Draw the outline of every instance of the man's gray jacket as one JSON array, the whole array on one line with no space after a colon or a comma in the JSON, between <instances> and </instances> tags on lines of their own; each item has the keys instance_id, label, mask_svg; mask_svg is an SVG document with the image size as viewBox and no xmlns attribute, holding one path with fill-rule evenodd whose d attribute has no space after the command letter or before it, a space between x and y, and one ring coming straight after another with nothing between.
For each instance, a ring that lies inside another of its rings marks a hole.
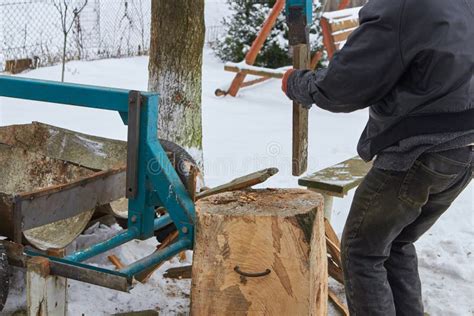
<instances>
[{"instance_id":1,"label":"man's gray jacket","mask_svg":"<svg viewBox=\"0 0 474 316\"><path fill-rule=\"evenodd\" d=\"M350 112L370 106L370 118L358 144L359 155L367 161L403 140L422 135L439 135L471 132L474 137L474 0L371 0L360 12L360 27L354 31L341 51L335 54L327 69L319 71L295 71L289 77L287 94L292 99L308 106L312 104L332 112Z\"/></svg>"}]
</instances>

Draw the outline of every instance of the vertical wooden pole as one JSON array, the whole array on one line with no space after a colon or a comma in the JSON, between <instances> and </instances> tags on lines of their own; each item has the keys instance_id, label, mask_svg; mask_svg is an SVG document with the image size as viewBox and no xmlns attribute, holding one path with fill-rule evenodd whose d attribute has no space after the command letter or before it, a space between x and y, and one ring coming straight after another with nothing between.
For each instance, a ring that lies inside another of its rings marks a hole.
<instances>
[{"instance_id":1,"label":"vertical wooden pole","mask_svg":"<svg viewBox=\"0 0 474 316\"><path fill-rule=\"evenodd\" d=\"M278 0L275 4L269 16L264 23L261 30L256 38L252 44L250 49L245 58L245 62L249 65L253 65L266 39L270 33L278 18L284 8L285 0ZM239 72L235 77L229 89L228 94L234 97L236 96L244 81L246 76L246 74Z\"/></svg>"},{"instance_id":2,"label":"vertical wooden pole","mask_svg":"<svg viewBox=\"0 0 474 316\"><path fill-rule=\"evenodd\" d=\"M50 275L49 259L41 257L35 257L27 261L27 307L28 315L39 315L43 316L50 315L55 315L62 316L67 314L67 279Z\"/></svg>"},{"instance_id":3,"label":"vertical wooden pole","mask_svg":"<svg viewBox=\"0 0 474 316\"><path fill-rule=\"evenodd\" d=\"M293 161L292 172L294 176L299 176L307 170L308 150L308 109L303 108L299 103L293 101ZM294 69L310 69L310 52L308 44L293 45L293 63Z\"/></svg>"}]
</instances>

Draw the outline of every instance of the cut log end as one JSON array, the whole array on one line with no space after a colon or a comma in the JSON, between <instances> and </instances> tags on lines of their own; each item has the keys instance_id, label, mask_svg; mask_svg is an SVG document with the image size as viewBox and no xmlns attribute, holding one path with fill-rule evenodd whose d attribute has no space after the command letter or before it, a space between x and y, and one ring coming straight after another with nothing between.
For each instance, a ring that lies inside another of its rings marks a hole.
<instances>
[{"instance_id":1,"label":"cut log end","mask_svg":"<svg viewBox=\"0 0 474 316\"><path fill-rule=\"evenodd\" d=\"M195 315L246 313L264 314L327 315L327 261L322 204L322 196L311 191L294 189L289 190L277 189L250 190L229 192L205 198L197 203L197 212L196 235L192 275L191 312Z\"/></svg>"}]
</instances>

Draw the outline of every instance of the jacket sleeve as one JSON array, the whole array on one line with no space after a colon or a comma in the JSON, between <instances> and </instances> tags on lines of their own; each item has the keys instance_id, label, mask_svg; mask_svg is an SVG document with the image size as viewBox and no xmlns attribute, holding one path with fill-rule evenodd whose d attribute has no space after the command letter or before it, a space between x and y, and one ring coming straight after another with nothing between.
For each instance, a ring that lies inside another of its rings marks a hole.
<instances>
[{"instance_id":1,"label":"jacket sleeve","mask_svg":"<svg viewBox=\"0 0 474 316\"><path fill-rule=\"evenodd\" d=\"M400 22L405 0L396 1L390 0L371 0L359 13L360 25L350 36L344 47L333 56L328 68L318 71L294 71L288 79L288 97L306 106L314 103L319 107L332 112L350 112L367 107L386 96L395 85L402 75L405 67L400 46Z\"/></svg>"}]
</instances>

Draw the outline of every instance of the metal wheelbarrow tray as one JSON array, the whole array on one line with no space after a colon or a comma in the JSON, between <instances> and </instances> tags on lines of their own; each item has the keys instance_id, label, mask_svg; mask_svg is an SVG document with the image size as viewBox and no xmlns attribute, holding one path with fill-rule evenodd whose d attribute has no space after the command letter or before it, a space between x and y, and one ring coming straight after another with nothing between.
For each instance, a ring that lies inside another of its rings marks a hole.
<instances>
[{"instance_id":1,"label":"metal wheelbarrow tray","mask_svg":"<svg viewBox=\"0 0 474 316\"><path fill-rule=\"evenodd\" d=\"M40 123L35 122L31 124L0 127L0 234L19 244L30 244L41 250L64 248L76 238L83 231L93 214L96 207L107 204L125 196L125 175L126 143L74 132Z\"/></svg>"}]
</instances>

